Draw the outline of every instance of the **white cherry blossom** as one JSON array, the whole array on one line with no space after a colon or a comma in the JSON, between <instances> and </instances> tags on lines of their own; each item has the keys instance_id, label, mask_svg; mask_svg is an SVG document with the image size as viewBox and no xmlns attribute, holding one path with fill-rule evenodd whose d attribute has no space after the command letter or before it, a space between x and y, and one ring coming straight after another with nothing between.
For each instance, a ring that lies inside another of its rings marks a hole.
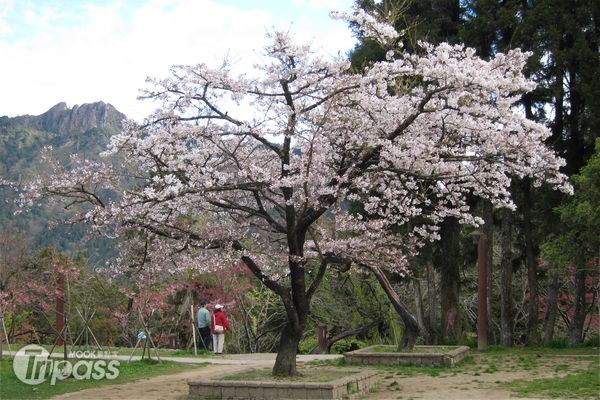
<instances>
[{"instance_id":1,"label":"white cherry blossom","mask_svg":"<svg viewBox=\"0 0 600 400\"><path fill-rule=\"evenodd\" d=\"M106 154L126 159L130 182L123 190L121 173L106 164L77 160L71 170L49 161L53 173L26 184L22 201L28 205L45 196L58 196L72 203L86 202L92 206L79 216L90 221L100 232L126 237L116 269L156 268L171 274L190 267L205 270L225 268L241 259L260 280L281 296L289 318L274 371L282 375L296 371L288 352L294 352L307 320L310 300L328 266L334 263L351 264L408 275L410 260L427 240L437 240L440 221L451 215L463 224L481 224L467 203L467 195L474 194L502 207L514 207L508 188L511 176L530 176L537 184L548 183L563 191L571 190L559 169L565 163L543 144L549 129L525 118L514 106L520 95L535 87L521 72L528 55L516 49L487 61L478 58L473 50L459 45L421 43L419 55L394 51L401 56L372 64L364 73L350 72L347 59L321 59L306 45L297 45L289 34L276 32L270 34L271 44L265 50L264 63L245 75L235 77L226 64L216 69L203 65L173 67L168 78L150 79L142 97L158 100L163 105L140 124L129 122L123 132L113 137ZM387 43L399 36L392 27L361 13L351 17L367 35ZM120 190L119 201L102 200L100 187Z\"/></svg>"}]
</instances>

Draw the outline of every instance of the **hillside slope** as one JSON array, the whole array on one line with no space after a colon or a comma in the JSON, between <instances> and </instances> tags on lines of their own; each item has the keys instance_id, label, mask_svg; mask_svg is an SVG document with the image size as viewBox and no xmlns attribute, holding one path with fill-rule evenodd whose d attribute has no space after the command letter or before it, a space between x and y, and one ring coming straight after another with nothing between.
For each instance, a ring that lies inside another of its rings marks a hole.
<instances>
[{"instance_id":1,"label":"hillside slope","mask_svg":"<svg viewBox=\"0 0 600 400\"><path fill-rule=\"evenodd\" d=\"M44 113L36 116L0 117L0 176L6 179L16 181L30 177L43 170L45 166L39 162L39 155L42 148L49 145L53 147L54 154L63 162L67 162L71 154L78 154L95 160L105 148L110 136L120 131L126 117L111 105L103 102L95 102L70 108L64 103L57 104ZM0 229L11 225L26 233L31 249L38 249L47 246L53 246L72 255L81 253L93 264L103 264L112 252L112 247L108 241L103 239L87 240L85 226L63 226L48 223L59 218L62 211L56 207L35 208L31 213L15 215L14 194L10 189L0 186Z\"/></svg>"}]
</instances>

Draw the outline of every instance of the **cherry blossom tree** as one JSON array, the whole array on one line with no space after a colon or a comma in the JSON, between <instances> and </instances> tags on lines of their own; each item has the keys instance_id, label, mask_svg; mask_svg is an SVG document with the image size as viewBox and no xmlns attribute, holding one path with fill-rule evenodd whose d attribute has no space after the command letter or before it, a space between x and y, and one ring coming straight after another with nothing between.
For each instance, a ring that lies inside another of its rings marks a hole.
<instances>
[{"instance_id":1,"label":"cherry blossom tree","mask_svg":"<svg viewBox=\"0 0 600 400\"><path fill-rule=\"evenodd\" d=\"M119 265L175 270L192 266L201 270L226 268L241 260L262 283L281 297L289 321L281 333L279 350L273 370L274 375L295 375L297 348L306 325L311 300L330 264L356 265L374 271L382 284L389 284L383 270L407 276L409 260L426 241L438 238L438 224L449 215L466 224L480 224L465 200L470 193L491 200L496 206L513 207L508 188L511 176L530 176L538 185L545 181L563 190L570 190L558 168L564 163L541 143L550 134L546 128L527 119L512 105L534 85L520 73L528 55L516 49L486 62L475 55L475 50L459 46L422 44L419 54L404 54L397 44L398 34L391 26L359 11L354 15L337 15L356 22L364 34L382 42L389 50L387 60L372 64L365 72L352 73L346 59L321 57L308 46L296 44L287 33L271 32L262 63L246 75L234 75L226 64L217 70L202 65L172 67L170 77L150 80L142 96L162 105L141 124L128 122L122 133L112 138L107 154L121 154L128 163L122 172L106 164L76 160L74 170L52 163L54 171L27 184L21 199L25 205L49 196L68 201L67 205L88 203L79 216L104 233L127 236ZM137 182L122 192L119 201L103 198L97 189L118 187L116 175L125 172ZM412 316L389 285L388 294L412 334L409 345L419 331L410 325ZM349 204L360 204L359 212Z\"/></svg>"}]
</instances>

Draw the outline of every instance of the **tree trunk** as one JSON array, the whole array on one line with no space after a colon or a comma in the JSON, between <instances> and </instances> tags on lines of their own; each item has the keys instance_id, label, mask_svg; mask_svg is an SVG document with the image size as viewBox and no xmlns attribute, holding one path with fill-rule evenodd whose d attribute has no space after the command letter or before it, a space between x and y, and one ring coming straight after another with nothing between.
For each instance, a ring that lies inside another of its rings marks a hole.
<instances>
[{"instance_id":1,"label":"tree trunk","mask_svg":"<svg viewBox=\"0 0 600 400\"><path fill-rule=\"evenodd\" d=\"M585 313L586 309L585 304L585 271L578 269L575 274L575 309L569 332L569 339L572 344L580 344L583 340L583 330L585 319Z\"/></svg>"},{"instance_id":2,"label":"tree trunk","mask_svg":"<svg viewBox=\"0 0 600 400\"><path fill-rule=\"evenodd\" d=\"M297 374L296 363L296 357L298 350L298 345L305 328L310 307L310 298L320 283L320 274L311 284L308 291L306 287L303 250L304 240L303 236L290 237L287 242L290 248L290 255L288 263L290 273L289 278L290 286L286 287L270 279L263 272L256 264L253 259L247 256L242 256L241 260L267 287L275 292L281 299L286 312L287 322L281 333L277 357L272 371L274 376L292 376ZM324 274L327 263L322 263L319 271Z\"/></svg>"},{"instance_id":3,"label":"tree trunk","mask_svg":"<svg viewBox=\"0 0 600 400\"><path fill-rule=\"evenodd\" d=\"M429 306L428 315L428 322L430 338L429 337L428 343L433 344L437 344L436 325L437 327L436 308L437 304L435 300L436 299L435 284L435 276L434 272L433 267L429 262L427 265L427 274L428 308Z\"/></svg>"},{"instance_id":4,"label":"tree trunk","mask_svg":"<svg viewBox=\"0 0 600 400\"><path fill-rule=\"evenodd\" d=\"M454 218L446 218L442 223L440 232L441 238L440 243L435 255L436 259L435 261L441 273L440 279L441 285L441 335L444 342L457 340L460 336L459 329L459 301L460 279L459 259L460 253L460 223Z\"/></svg>"},{"instance_id":5,"label":"tree trunk","mask_svg":"<svg viewBox=\"0 0 600 400\"><path fill-rule=\"evenodd\" d=\"M523 208L524 230L526 260L528 275L528 289L529 293L527 326L526 337L526 344L530 345L539 341L539 335L537 331L539 316L539 304L538 293L537 266L536 257L534 251L531 208L531 186L530 181L527 177L523 182L523 191L524 197Z\"/></svg>"},{"instance_id":6,"label":"tree trunk","mask_svg":"<svg viewBox=\"0 0 600 400\"><path fill-rule=\"evenodd\" d=\"M488 244L488 248L486 264L487 268L487 304L488 326L488 330L487 335L489 343L493 344L497 343L496 336L496 332L493 328L494 325L493 320L494 314L491 307L493 295L493 286L492 281L493 277L494 245L494 231L493 208L493 204L488 200L483 200L483 215L484 223L482 230L486 237Z\"/></svg>"},{"instance_id":7,"label":"tree trunk","mask_svg":"<svg viewBox=\"0 0 600 400\"><path fill-rule=\"evenodd\" d=\"M415 298L415 304L417 312L416 313L418 325L420 330L425 337L429 339L430 335L429 330L425 321L425 314L422 296L420 284L419 280L415 278L414 282Z\"/></svg>"},{"instance_id":8,"label":"tree trunk","mask_svg":"<svg viewBox=\"0 0 600 400\"><path fill-rule=\"evenodd\" d=\"M553 340L554 329L557 317L558 311L558 307L557 300L559 284L559 278L557 273L553 273L550 281L548 287L548 291L546 301L547 308L544 322L543 333L542 339L544 344L548 344Z\"/></svg>"},{"instance_id":9,"label":"tree trunk","mask_svg":"<svg viewBox=\"0 0 600 400\"><path fill-rule=\"evenodd\" d=\"M398 346L399 351L409 350L413 349L417 340L419 336L419 330L410 329L407 325L402 335L401 341Z\"/></svg>"},{"instance_id":10,"label":"tree trunk","mask_svg":"<svg viewBox=\"0 0 600 400\"><path fill-rule=\"evenodd\" d=\"M501 344L505 346L513 346L513 327L514 323L513 319L512 280L512 231L513 215L511 210L504 209L501 228L501 245L502 249L501 270Z\"/></svg>"},{"instance_id":11,"label":"tree trunk","mask_svg":"<svg viewBox=\"0 0 600 400\"><path fill-rule=\"evenodd\" d=\"M272 372L274 376L293 376L297 375L296 360L296 356L298 352L298 345L302 336L302 331L294 330L288 322L281 333L280 341L275 363Z\"/></svg>"},{"instance_id":12,"label":"tree trunk","mask_svg":"<svg viewBox=\"0 0 600 400\"><path fill-rule=\"evenodd\" d=\"M399 345L399 350L409 350L413 348L416 341L420 334L418 323L416 319L402 302L382 270L376 266L368 265L367 267L374 273L378 281L405 325L405 329Z\"/></svg>"},{"instance_id":13,"label":"tree trunk","mask_svg":"<svg viewBox=\"0 0 600 400\"><path fill-rule=\"evenodd\" d=\"M304 270L297 264L290 261L290 274L291 290L280 294L285 308L288 321L281 334L277 357L273 369L273 376L292 376L297 375L296 362L296 356L298 352L298 345L301 339L306 323L309 311L309 300L305 290Z\"/></svg>"}]
</instances>

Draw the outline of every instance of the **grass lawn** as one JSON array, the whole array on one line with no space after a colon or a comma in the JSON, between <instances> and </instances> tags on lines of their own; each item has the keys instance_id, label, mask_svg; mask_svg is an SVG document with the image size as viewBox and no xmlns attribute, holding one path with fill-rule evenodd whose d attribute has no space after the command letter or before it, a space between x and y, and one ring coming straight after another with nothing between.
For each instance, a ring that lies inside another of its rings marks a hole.
<instances>
[{"instance_id":1,"label":"grass lawn","mask_svg":"<svg viewBox=\"0 0 600 400\"><path fill-rule=\"evenodd\" d=\"M474 350L461 362L453 367L431 367L370 365L364 367L379 369L381 373L383 387L396 388L402 386L403 378L423 376L423 380L429 377L463 377L465 382L477 382L485 376L487 381L495 382L499 389L509 389L517 396L551 398L588 399L600 399L600 349L595 347L552 348L534 347L517 347L513 348L491 347L482 353ZM343 359L311 362L306 364L318 367L335 366L342 370L349 368L362 368L357 365L346 365ZM506 374L520 371L527 372L531 378L518 380L505 378Z\"/></svg>"},{"instance_id":2,"label":"grass lawn","mask_svg":"<svg viewBox=\"0 0 600 400\"><path fill-rule=\"evenodd\" d=\"M457 349L460 346L436 346L416 347L411 350L398 351L398 347L394 345L392 346L377 345L369 349L369 352L394 353L403 353L408 354L415 353L438 354L444 354Z\"/></svg>"},{"instance_id":3,"label":"grass lawn","mask_svg":"<svg viewBox=\"0 0 600 400\"><path fill-rule=\"evenodd\" d=\"M293 377L273 377L271 368L266 368L262 369L252 369L239 373L222 377L221 380L232 381L240 381L285 382L310 382L323 383L332 381L348 375L350 371L331 368L303 368L298 371L300 375Z\"/></svg>"},{"instance_id":4,"label":"grass lawn","mask_svg":"<svg viewBox=\"0 0 600 400\"><path fill-rule=\"evenodd\" d=\"M82 380L68 379L61 381L57 381L55 385L50 385L49 380L35 386L25 384L18 380L13 371L12 364L12 359L5 357L0 361L0 399L4 400L15 399L24 399L29 400L40 399L44 399L61 394L76 391L108 384L119 384L159 375L177 373L192 368L197 368L207 364L187 364L171 362L156 363L158 362L147 363L146 361L133 361L129 363L122 361L118 367L119 375L115 380Z\"/></svg>"},{"instance_id":5,"label":"grass lawn","mask_svg":"<svg viewBox=\"0 0 600 400\"><path fill-rule=\"evenodd\" d=\"M567 398L594 399L600 398L600 370L596 364L596 367L591 367L587 370L582 371L571 374L564 377L528 380L516 380L505 385L519 396L526 397Z\"/></svg>"}]
</instances>

